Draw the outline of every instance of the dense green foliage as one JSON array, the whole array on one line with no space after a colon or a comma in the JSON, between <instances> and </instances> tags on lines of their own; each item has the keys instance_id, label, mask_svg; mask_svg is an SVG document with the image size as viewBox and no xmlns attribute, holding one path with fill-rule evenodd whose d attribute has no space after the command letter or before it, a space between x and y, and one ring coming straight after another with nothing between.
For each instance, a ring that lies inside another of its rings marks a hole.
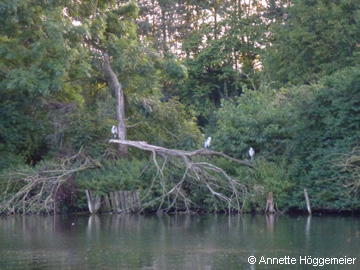
<instances>
[{"instance_id":1,"label":"dense green foliage","mask_svg":"<svg viewBox=\"0 0 360 270\"><path fill-rule=\"evenodd\" d=\"M91 188L103 194L114 189L138 189L146 192L157 170L148 164L148 156L138 150L130 149L128 159L118 159L116 147L107 144L111 136L110 127L116 124L116 104L114 91L110 88L103 66L103 53L109 53L112 67L124 89L126 118L129 140L145 141L151 144L184 150L194 150L200 148L205 135L213 138L211 149L223 152L235 158L249 160L248 148L255 148L254 171L220 159L212 160L248 188L246 211L264 210L267 194L272 191L279 210L304 210L303 188L307 189L314 209L339 210L360 210L359 169L358 163L360 136L360 3L354 0L267 1L268 6L263 6L261 1L228 0L224 1L180 0L163 1L137 0L60 1L6 0L0 3L0 172L4 175L18 167L28 167L29 171L39 172L42 164L56 164L83 149L82 153L101 163L102 167L77 173L71 178L79 193L77 202L71 201L71 206L84 207L84 189ZM211 211L215 210L212 197L203 188L189 183L184 188L189 198L201 208ZM180 180L184 172L174 165L171 169L164 169L168 185ZM2 177L0 188L0 202L4 200L4 190L9 180ZM161 193L160 184L148 198L153 199ZM24 180L10 185L14 194ZM220 204L218 210L225 207Z\"/></svg>"},{"instance_id":2,"label":"dense green foliage","mask_svg":"<svg viewBox=\"0 0 360 270\"><path fill-rule=\"evenodd\" d=\"M292 198L282 205L287 208L303 208L303 189L307 188L312 199L313 207L320 209L358 209L360 190L347 186L339 179L343 177L356 178L356 171L348 171L345 177L336 165L338 160L344 153L350 153L352 149L358 146L360 138L360 80L360 67L343 69L331 77L326 77L317 84L309 86L301 86L282 91L272 90L245 93L234 102L229 102L218 112L219 126L215 139L223 143L218 145L219 149L239 157L246 157L249 146L253 147L257 153L257 172L253 175L242 175L255 188L259 188L259 181L262 182L261 186L266 192L273 191L275 196L281 198L290 194Z\"/></svg>"},{"instance_id":3,"label":"dense green foliage","mask_svg":"<svg viewBox=\"0 0 360 270\"><path fill-rule=\"evenodd\" d=\"M359 189L349 195L348 190L339 179L341 179L341 173L338 167L334 166L335 161L342 154L351 152L360 142L360 84L359 80L360 72L360 67L344 69L330 77L324 78L319 84L308 87L303 87L299 89L300 93L294 98L295 107L295 111L293 115L292 128L294 131L294 136L289 149L289 155L295 159L298 172L297 177L298 183L310 189L316 205L320 208L339 209L343 208L348 209L356 209L359 205Z\"/></svg>"},{"instance_id":4,"label":"dense green foliage","mask_svg":"<svg viewBox=\"0 0 360 270\"><path fill-rule=\"evenodd\" d=\"M284 9L284 23L275 24L272 30L273 34L271 40L272 46L268 47L266 60L264 62L266 71L268 76L279 85L285 84L289 84L293 85L315 83L320 78L325 75L329 75L340 69L359 62L359 45L360 34L358 30L360 26L359 13L360 5L359 1L330 0L307 0L305 1L294 1L294 4Z\"/></svg>"}]
</instances>

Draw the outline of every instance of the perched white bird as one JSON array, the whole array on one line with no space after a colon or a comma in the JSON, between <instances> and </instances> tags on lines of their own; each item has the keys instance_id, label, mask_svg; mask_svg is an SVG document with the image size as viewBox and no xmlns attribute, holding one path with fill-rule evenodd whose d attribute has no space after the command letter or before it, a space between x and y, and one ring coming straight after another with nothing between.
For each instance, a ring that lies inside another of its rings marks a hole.
<instances>
[{"instance_id":1,"label":"perched white bird","mask_svg":"<svg viewBox=\"0 0 360 270\"><path fill-rule=\"evenodd\" d=\"M205 140L204 147L207 151L210 147L211 141L211 137L209 137Z\"/></svg>"},{"instance_id":2,"label":"perched white bird","mask_svg":"<svg viewBox=\"0 0 360 270\"><path fill-rule=\"evenodd\" d=\"M115 139L117 136L117 127L116 126L112 126L112 127L111 131L114 136Z\"/></svg>"},{"instance_id":3,"label":"perched white bird","mask_svg":"<svg viewBox=\"0 0 360 270\"><path fill-rule=\"evenodd\" d=\"M254 150L251 146L249 149L249 154L251 158L251 161L253 161L253 156L254 158L255 152Z\"/></svg>"}]
</instances>

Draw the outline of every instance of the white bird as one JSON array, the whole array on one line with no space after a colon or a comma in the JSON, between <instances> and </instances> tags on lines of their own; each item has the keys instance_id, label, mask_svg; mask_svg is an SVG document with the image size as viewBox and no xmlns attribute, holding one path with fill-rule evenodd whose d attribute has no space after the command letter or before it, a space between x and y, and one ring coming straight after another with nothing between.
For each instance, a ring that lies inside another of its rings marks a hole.
<instances>
[{"instance_id":1,"label":"white bird","mask_svg":"<svg viewBox=\"0 0 360 270\"><path fill-rule=\"evenodd\" d=\"M113 125L111 131L114 136L115 139L117 136L117 127Z\"/></svg>"},{"instance_id":2,"label":"white bird","mask_svg":"<svg viewBox=\"0 0 360 270\"><path fill-rule=\"evenodd\" d=\"M249 149L249 154L251 158L251 161L253 161L253 156L254 158L255 152L254 150L251 146Z\"/></svg>"},{"instance_id":3,"label":"white bird","mask_svg":"<svg viewBox=\"0 0 360 270\"><path fill-rule=\"evenodd\" d=\"M207 151L210 147L211 141L211 137L209 137L205 140L204 147Z\"/></svg>"}]
</instances>

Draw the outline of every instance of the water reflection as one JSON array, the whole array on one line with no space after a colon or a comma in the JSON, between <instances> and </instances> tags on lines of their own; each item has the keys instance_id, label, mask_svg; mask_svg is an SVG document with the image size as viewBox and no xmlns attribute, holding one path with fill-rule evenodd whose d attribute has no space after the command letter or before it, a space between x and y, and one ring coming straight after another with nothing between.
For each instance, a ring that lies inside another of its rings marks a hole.
<instances>
[{"instance_id":1,"label":"water reflection","mask_svg":"<svg viewBox=\"0 0 360 270\"><path fill-rule=\"evenodd\" d=\"M309 215L306 220L305 233L306 242L309 243L310 243L310 235L311 219L311 215Z\"/></svg>"},{"instance_id":2,"label":"water reflection","mask_svg":"<svg viewBox=\"0 0 360 270\"><path fill-rule=\"evenodd\" d=\"M284 215L242 215L236 216L218 215L196 216L185 215L175 216L99 215L91 216L0 216L0 269L224 269L289 269L289 265L248 264L248 256L254 256L259 261L262 256L273 258L288 256L297 258L301 256L324 257L356 257L360 249L359 218L351 217L291 217ZM353 265L347 265L345 269L358 269L360 263ZM291 269L304 269L304 265L291 265ZM339 269L338 265L326 266L326 269Z\"/></svg>"},{"instance_id":3,"label":"water reflection","mask_svg":"<svg viewBox=\"0 0 360 270\"><path fill-rule=\"evenodd\" d=\"M276 220L279 215L277 214L270 213L265 215L266 219L267 227L269 231L269 232L273 232L274 230L275 218Z\"/></svg>"}]
</instances>

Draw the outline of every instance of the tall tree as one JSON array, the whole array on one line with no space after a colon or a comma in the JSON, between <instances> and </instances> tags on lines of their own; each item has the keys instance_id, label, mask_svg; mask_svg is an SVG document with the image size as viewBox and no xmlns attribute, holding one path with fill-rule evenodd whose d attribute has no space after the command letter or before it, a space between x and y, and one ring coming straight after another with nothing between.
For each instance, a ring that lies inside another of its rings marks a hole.
<instances>
[{"instance_id":1,"label":"tall tree","mask_svg":"<svg viewBox=\"0 0 360 270\"><path fill-rule=\"evenodd\" d=\"M0 156L8 156L8 160L3 160L4 164L16 157L16 163L21 160L31 163L38 161L47 152L48 148L44 138L50 127L46 117L49 101L54 99L63 100L69 99L81 101L81 97L71 86L72 78L86 74L87 70L85 66L81 66L81 61L78 57L83 48L74 43L71 30L72 24L70 20L64 20L63 7L60 2L51 2L26 0L17 2L9 1L2 1L0 11L0 22L2 26L0 30L0 67L1 117Z\"/></svg>"},{"instance_id":2,"label":"tall tree","mask_svg":"<svg viewBox=\"0 0 360 270\"><path fill-rule=\"evenodd\" d=\"M110 64L109 55L106 53L104 53L104 64L106 72L109 78L110 84L114 90L116 94L116 106L117 130L117 138L121 140L126 140L127 138L127 128L125 122L125 110L124 93L122 87L122 85L118 80L116 75L112 69ZM119 154L122 158L127 156L127 147L122 145L119 145Z\"/></svg>"},{"instance_id":3,"label":"tall tree","mask_svg":"<svg viewBox=\"0 0 360 270\"><path fill-rule=\"evenodd\" d=\"M210 5L209 1L203 0L160 0L156 1L150 0L139 0L138 2L140 10L138 23L139 27L139 34L146 40L151 40L152 46L157 50L165 54L169 51L179 56L183 56L184 49L183 48L185 39L192 35L193 32L199 30L199 25L206 21L211 16L210 11Z\"/></svg>"},{"instance_id":4,"label":"tall tree","mask_svg":"<svg viewBox=\"0 0 360 270\"><path fill-rule=\"evenodd\" d=\"M327 1L325 0L309 0L305 1L296 1L285 9L284 20L278 20L276 24L271 28L272 37L270 46L267 46L267 55L264 62L265 70L271 80L278 82L278 85L291 84L311 83L316 81L323 76L331 74L338 69L353 65L358 62L360 35L358 30L360 26L358 16L360 8L360 4L358 1L336 0Z\"/></svg>"},{"instance_id":5,"label":"tall tree","mask_svg":"<svg viewBox=\"0 0 360 270\"><path fill-rule=\"evenodd\" d=\"M118 138L123 139L127 139L127 127L125 113L125 100L126 94L131 96L131 91L135 91L139 94L146 92L150 88L140 89L141 84L152 83L151 64L147 56L154 53L142 46L137 36L135 19L137 18L139 9L134 1L127 2L123 1L101 1L92 9L87 2L82 2L80 6L74 10L86 10L93 11L93 13L84 14L79 21L83 29L88 29L89 31L83 38L92 57L92 66L94 74L98 73L99 81L103 81L107 82L116 98L116 115L118 132L117 133ZM123 157L127 157L127 147L119 145L119 155ZM139 78L139 70L146 69L149 73L144 72ZM137 77L138 82L134 83L134 77ZM75 16L76 12L70 14L70 16ZM104 61L102 64L102 57L104 57Z\"/></svg>"},{"instance_id":6,"label":"tall tree","mask_svg":"<svg viewBox=\"0 0 360 270\"><path fill-rule=\"evenodd\" d=\"M0 146L1 157L9 156L1 167L6 167L10 160L16 163L22 160L33 164L52 151L54 154L62 149L66 152L70 152L72 147L77 148L91 144L98 150L110 132L104 127L115 124L116 115L115 104L116 91L112 88L107 92L113 81L108 78L116 78L121 84L124 96L121 100L120 112L131 112L120 126L125 127L135 124L136 128L129 132L133 136L142 137L139 123L151 120L151 113L176 102L164 104L159 101L162 97L160 92L161 84L165 84L168 79L187 76L185 70L173 59L164 62L154 50L150 49L138 37L136 21L139 9L134 1L61 1L53 2L28 0L18 2L4 1L0 9L2 26L0 30L0 68L1 114L0 125L1 129ZM109 55L108 61L114 76L109 76L104 67L104 52ZM190 144L197 140L189 134L196 129L188 133L183 132L183 137L191 136ZM187 119L182 117L179 126L187 123ZM162 124L155 120L154 130ZM164 128L170 123L162 123ZM94 112L100 114L96 118ZM66 144L68 151L63 148Z\"/></svg>"},{"instance_id":7,"label":"tall tree","mask_svg":"<svg viewBox=\"0 0 360 270\"><path fill-rule=\"evenodd\" d=\"M185 85L180 85L176 90L176 94L180 96L182 101L195 111L200 121L200 125L204 126L212 119L214 110L220 107L222 98L229 98L240 95L244 88L250 88L255 90L258 86L257 75L260 65L260 61L259 56L266 39L265 32L265 25L259 13L262 9L260 2L255 2L248 4L241 2L240 6L238 1L214 1L209 9L209 11L213 18L203 22L199 27L199 30L195 31L184 40L183 47L186 52L186 56L185 63L188 69L189 79ZM217 20L214 19L215 13Z\"/></svg>"}]
</instances>

